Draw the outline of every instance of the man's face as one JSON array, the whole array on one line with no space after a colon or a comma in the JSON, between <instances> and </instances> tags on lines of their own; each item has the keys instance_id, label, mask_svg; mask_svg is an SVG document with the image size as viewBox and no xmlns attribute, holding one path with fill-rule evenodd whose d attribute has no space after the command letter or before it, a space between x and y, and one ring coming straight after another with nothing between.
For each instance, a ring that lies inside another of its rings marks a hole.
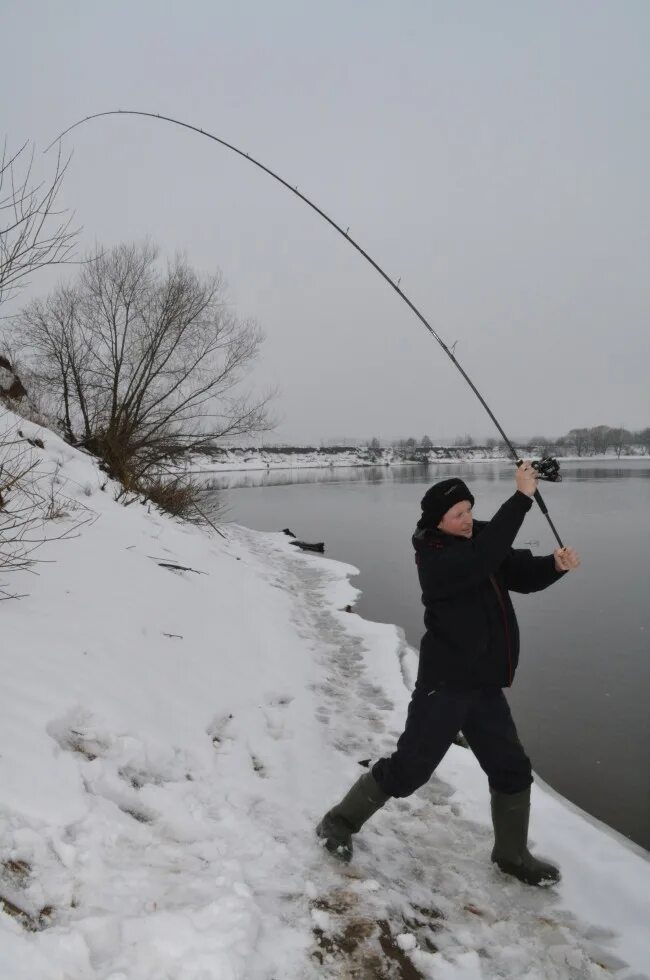
<instances>
[{"instance_id":1,"label":"man's face","mask_svg":"<svg viewBox=\"0 0 650 980\"><path fill-rule=\"evenodd\" d=\"M473 525L472 506L469 501L460 501L447 511L438 525L439 529L448 534L466 538L471 538Z\"/></svg>"}]
</instances>

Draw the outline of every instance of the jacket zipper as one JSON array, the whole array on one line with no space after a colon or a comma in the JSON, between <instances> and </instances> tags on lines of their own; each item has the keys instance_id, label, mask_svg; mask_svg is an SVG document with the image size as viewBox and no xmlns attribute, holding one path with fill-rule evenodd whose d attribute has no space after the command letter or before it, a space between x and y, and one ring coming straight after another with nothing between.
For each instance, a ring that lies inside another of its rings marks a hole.
<instances>
[{"instance_id":1,"label":"jacket zipper","mask_svg":"<svg viewBox=\"0 0 650 980\"><path fill-rule=\"evenodd\" d=\"M506 647L508 674L508 686L512 686L512 670L511 649L510 634L508 625L505 605L502 594L495 576L490 574L490 580L494 588L501 611L503 620L506 643Z\"/></svg>"}]
</instances>

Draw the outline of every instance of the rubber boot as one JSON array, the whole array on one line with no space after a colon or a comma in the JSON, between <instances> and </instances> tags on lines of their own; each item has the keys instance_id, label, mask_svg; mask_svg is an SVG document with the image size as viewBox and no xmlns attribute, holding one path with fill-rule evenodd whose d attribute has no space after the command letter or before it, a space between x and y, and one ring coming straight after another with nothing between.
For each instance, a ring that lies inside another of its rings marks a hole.
<instances>
[{"instance_id":1,"label":"rubber boot","mask_svg":"<svg viewBox=\"0 0 650 980\"><path fill-rule=\"evenodd\" d=\"M381 789L370 772L365 772L354 784L340 803L327 812L316 828L317 835L322 839L327 850L343 862L350 862L353 853L352 834L357 833L363 825L389 798Z\"/></svg>"},{"instance_id":2,"label":"rubber boot","mask_svg":"<svg viewBox=\"0 0 650 980\"><path fill-rule=\"evenodd\" d=\"M558 868L551 864L537 859L528 851L527 842L530 806L530 786L526 790L513 794L499 793L491 790L491 807L495 841L491 858L504 873L514 876L526 884L538 886L546 886L560 881L560 873Z\"/></svg>"}]
</instances>

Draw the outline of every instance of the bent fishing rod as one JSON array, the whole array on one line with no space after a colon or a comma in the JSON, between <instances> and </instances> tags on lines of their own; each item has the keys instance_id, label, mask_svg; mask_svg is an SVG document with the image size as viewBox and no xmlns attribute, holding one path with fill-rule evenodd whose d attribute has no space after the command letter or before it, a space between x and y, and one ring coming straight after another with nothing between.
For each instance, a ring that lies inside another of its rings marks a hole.
<instances>
[{"instance_id":1,"label":"bent fishing rod","mask_svg":"<svg viewBox=\"0 0 650 980\"><path fill-rule=\"evenodd\" d=\"M74 129L91 120L114 115L126 115L150 118L169 123L192 131L210 139L225 147L266 173L305 203L339 233L381 276L407 305L441 347L477 397L499 432L505 445L519 467L522 461L498 420L477 388L458 361L453 350L442 339L419 310L399 286L399 281L395 282L379 265L349 234L349 228L344 229L298 189L265 165L234 145L197 126L165 115L139 110L123 110L119 109L101 112L89 115L77 121L58 135L46 149L45 153L57 142ZM540 493L536 489L534 497L546 519L560 547L565 547L552 521L545 503ZM557 479L558 464L553 460L554 464L545 474L543 466L536 466L541 476L551 480Z\"/></svg>"}]
</instances>

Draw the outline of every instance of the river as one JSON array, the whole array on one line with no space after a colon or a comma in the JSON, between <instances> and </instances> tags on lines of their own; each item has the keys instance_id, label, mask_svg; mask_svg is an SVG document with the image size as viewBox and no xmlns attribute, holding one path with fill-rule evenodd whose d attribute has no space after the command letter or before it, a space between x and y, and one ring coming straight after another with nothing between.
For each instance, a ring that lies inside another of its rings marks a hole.
<instances>
[{"instance_id":1,"label":"river","mask_svg":"<svg viewBox=\"0 0 650 980\"><path fill-rule=\"evenodd\" d=\"M540 485L552 518L565 542L579 549L583 566L543 593L529 596L513 596L522 633L522 654L514 686L508 695L521 738L539 775L564 796L640 845L650 850L650 775L647 756L650 734L650 459L569 462L562 464L563 483ZM302 540L326 542L326 556L355 565L361 572L352 582L363 591L355 609L365 618L399 624L411 645L419 647L423 612L410 538L420 511L419 502L428 485L455 474L466 480L476 497L475 517L488 520L514 488L512 465L502 461L491 463L441 464L386 467L230 472L215 479L222 519L262 530L280 530L288 526ZM514 545L542 554L552 552L555 543L546 521L536 507L529 514Z\"/></svg>"}]
</instances>

